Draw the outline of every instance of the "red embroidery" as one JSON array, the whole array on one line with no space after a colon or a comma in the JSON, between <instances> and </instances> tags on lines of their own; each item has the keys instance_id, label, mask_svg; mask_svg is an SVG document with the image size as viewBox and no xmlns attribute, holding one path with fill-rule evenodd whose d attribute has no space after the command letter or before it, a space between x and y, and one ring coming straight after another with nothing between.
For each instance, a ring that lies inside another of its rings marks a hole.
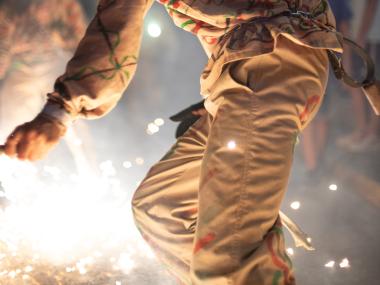
<instances>
[{"instance_id":1,"label":"red embroidery","mask_svg":"<svg viewBox=\"0 0 380 285\"><path fill-rule=\"evenodd\" d=\"M316 95L314 95L307 99L307 101L303 111L300 115L299 118L301 122L301 123L305 123L309 118L310 115L315 108L317 104L318 104L320 100L320 96Z\"/></svg>"},{"instance_id":2,"label":"red embroidery","mask_svg":"<svg viewBox=\"0 0 380 285\"><path fill-rule=\"evenodd\" d=\"M215 240L216 236L214 233L209 233L204 237L198 240L195 245L193 252L194 254L198 252L213 241Z\"/></svg>"}]
</instances>

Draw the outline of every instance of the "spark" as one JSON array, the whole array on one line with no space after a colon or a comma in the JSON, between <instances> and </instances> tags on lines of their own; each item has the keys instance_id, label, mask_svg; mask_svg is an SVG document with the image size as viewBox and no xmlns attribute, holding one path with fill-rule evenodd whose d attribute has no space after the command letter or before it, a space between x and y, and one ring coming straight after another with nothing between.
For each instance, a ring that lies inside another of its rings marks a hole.
<instances>
[{"instance_id":1,"label":"spark","mask_svg":"<svg viewBox=\"0 0 380 285\"><path fill-rule=\"evenodd\" d=\"M156 38L160 36L162 32L161 27L156 23L152 22L148 24L148 29L147 27L148 33L151 37Z\"/></svg>"},{"instance_id":2,"label":"spark","mask_svg":"<svg viewBox=\"0 0 380 285\"><path fill-rule=\"evenodd\" d=\"M340 268L349 268L350 266L349 260L346 258L344 258L340 263L340 265L339 263Z\"/></svg>"},{"instance_id":3,"label":"spark","mask_svg":"<svg viewBox=\"0 0 380 285\"><path fill-rule=\"evenodd\" d=\"M123 163L123 167L127 169L132 167L132 163L129 161L124 161Z\"/></svg>"},{"instance_id":4,"label":"spark","mask_svg":"<svg viewBox=\"0 0 380 285\"><path fill-rule=\"evenodd\" d=\"M157 126L157 125L153 123L149 123L147 127L147 128L146 132L150 135L152 135L158 132L159 132L159 126Z\"/></svg>"},{"instance_id":5,"label":"spark","mask_svg":"<svg viewBox=\"0 0 380 285\"><path fill-rule=\"evenodd\" d=\"M232 140L228 142L227 145L228 148L231 149L231 150L236 148L236 142Z\"/></svg>"},{"instance_id":6,"label":"spark","mask_svg":"<svg viewBox=\"0 0 380 285\"><path fill-rule=\"evenodd\" d=\"M286 250L289 255L294 255L294 251L293 248L287 248L287 250Z\"/></svg>"},{"instance_id":7,"label":"spark","mask_svg":"<svg viewBox=\"0 0 380 285\"><path fill-rule=\"evenodd\" d=\"M299 201L295 201L291 203L290 207L295 210L298 210L300 208L301 204Z\"/></svg>"},{"instance_id":8,"label":"spark","mask_svg":"<svg viewBox=\"0 0 380 285\"><path fill-rule=\"evenodd\" d=\"M164 125L165 121L161 118L158 118L154 120L154 124L159 127L163 125Z\"/></svg>"},{"instance_id":9,"label":"spark","mask_svg":"<svg viewBox=\"0 0 380 285\"><path fill-rule=\"evenodd\" d=\"M338 186L336 184L333 184L329 185L329 190L333 191L337 191L338 190Z\"/></svg>"},{"instance_id":10,"label":"spark","mask_svg":"<svg viewBox=\"0 0 380 285\"><path fill-rule=\"evenodd\" d=\"M140 157L137 157L135 160L136 164L139 165L143 165L144 163L144 159Z\"/></svg>"},{"instance_id":11,"label":"spark","mask_svg":"<svg viewBox=\"0 0 380 285\"><path fill-rule=\"evenodd\" d=\"M33 271L33 267L30 265L29 265L25 267L24 271L28 273Z\"/></svg>"}]
</instances>

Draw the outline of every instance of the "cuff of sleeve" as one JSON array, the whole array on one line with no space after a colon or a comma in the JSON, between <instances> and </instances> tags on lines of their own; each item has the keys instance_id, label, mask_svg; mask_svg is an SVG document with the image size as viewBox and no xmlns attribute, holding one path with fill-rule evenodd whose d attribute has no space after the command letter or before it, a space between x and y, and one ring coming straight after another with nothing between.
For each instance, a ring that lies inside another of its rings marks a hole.
<instances>
[{"instance_id":1,"label":"cuff of sleeve","mask_svg":"<svg viewBox=\"0 0 380 285\"><path fill-rule=\"evenodd\" d=\"M66 126L70 126L73 123L74 119L72 115L64 109L64 107L59 104L52 102L48 102L44 107L42 111L41 112L42 115L45 115L54 119L58 121L62 124Z\"/></svg>"}]
</instances>

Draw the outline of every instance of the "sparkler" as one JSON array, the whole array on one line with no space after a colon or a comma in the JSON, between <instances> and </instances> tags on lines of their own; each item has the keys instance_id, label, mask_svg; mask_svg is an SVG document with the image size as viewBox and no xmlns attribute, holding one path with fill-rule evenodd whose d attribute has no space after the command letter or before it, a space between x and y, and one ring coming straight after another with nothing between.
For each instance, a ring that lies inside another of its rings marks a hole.
<instances>
[{"instance_id":1,"label":"sparkler","mask_svg":"<svg viewBox=\"0 0 380 285\"><path fill-rule=\"evenodd\" d=\"M39 169L29 162L22 162L0 154L0 178L3 188L1 192L10 203L2 211L0 207L0 284L14 285L25 284L42 285L75 285L90 284L94 285L115 284L127 279L135 268L153 266L151 271L162 275L158 277L163 280L168 280L167 284L171 284L169 277L156 268L160 268L150 248L145 243L135 228L130 207L130 194L123 189L115 171L109 171L113 166L111 160L100 164L101 175L88 175L68 174L54 166L44 166Z\"/></svg>"}]
</instances>

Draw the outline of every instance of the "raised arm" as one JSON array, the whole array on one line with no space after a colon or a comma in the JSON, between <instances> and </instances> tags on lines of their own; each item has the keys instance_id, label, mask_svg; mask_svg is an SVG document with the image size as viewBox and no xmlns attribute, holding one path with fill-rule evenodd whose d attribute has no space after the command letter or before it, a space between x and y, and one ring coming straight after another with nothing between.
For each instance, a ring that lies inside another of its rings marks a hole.
<instances>
[{"instance_id":1,"label":"raised arm","mask_svg":"<svg viewBox=\"0 0 380 285\"><path fill-rule=\"evenodd\" d=\"M49 95L49 105L60 104L73 118L80 117L95 118L103 115L112 109L116 104L127 87L135 72L142 34L144 16L152 4L152 0L102 0L99 5L97 14L90 24L73 57L68 63L65 74L58 79L55 85L55 91ZM48 106L49 111L52 106Z\"/></svg>"},{"instance_id":2,"label":"raised arm","mask_svg":"<svg viewBox=\"0 0 380 285\"><path fill-rule=\"evenodd\" d=\"M97 14L90 24L73 57L68 63L65 74L58 78L55 85L55 91L49 94L49 99L45 107L39 115L32 121L16 128L8 138L5 147L5 153L10 156L16 156L20 159L36 160L42 158L56 144L66 131L67 123L79 117L94 118L104 115L114 107L127 87L135 72L142 34L144 16L152 4L153 0L101 0L99 5Z\"/></svg>"}]
</instances>

